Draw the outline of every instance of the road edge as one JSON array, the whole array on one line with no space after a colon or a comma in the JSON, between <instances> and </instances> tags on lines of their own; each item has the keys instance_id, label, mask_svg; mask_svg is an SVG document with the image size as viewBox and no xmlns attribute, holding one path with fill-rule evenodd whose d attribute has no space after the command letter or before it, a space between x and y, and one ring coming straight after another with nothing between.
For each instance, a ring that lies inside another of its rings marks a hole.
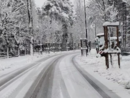
<instances>
[{"instance_id":1,"label":"road edge","mask_svg":"<svg viewBox=\"0 0 130 98\"><path fill-rule=\"evenodd\" d=\"M77 54L74 58L73 56L73 62L75 62L76 68L78 68L81 73L81 69L83 73L83 74L88 76L92 81L96 81L95 84L99 86L102 86L103 88L104 89L100 88L104 91L105 91L106 95L107 94L111 96L110 98L125 98L123 97L127 98L130 98L130 93L129 95L127 91L126 93L126 90L122 87L115 83L113 83L109 81L97 74L88 69L85 69L81 66L80 65L76 60ZM110 91L111 93L107 92L106 91ZM115 93L114 96L112 93Z\"/></svg>"}]
</instances>

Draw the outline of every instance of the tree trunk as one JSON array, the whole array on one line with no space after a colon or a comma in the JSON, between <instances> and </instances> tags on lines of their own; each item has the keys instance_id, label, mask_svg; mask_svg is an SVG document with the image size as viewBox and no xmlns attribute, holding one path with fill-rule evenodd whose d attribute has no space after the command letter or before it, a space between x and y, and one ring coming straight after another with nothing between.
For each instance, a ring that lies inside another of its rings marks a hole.
<instances>
[{"instance_id":1,"label":"tree trunk","mask_svg":"<svg viewBox=\"0 0 130 98\"><path fill-rule=\"evenodd\" d=\"M62 38L63 36L62 41L62 50L65 51L67 50L67 43L68 35L68 31L67 24L63 24L62 26L63 32Z\"/></svg>"},{"instance_id":2,"label":"tree trunk","mask_svg":"<svg viewBox=\"0 0 130 98\"><path fill-rule=\"evenodd\" d=\"M65 36L63 34L62 46L62 50L65 51L67 50L67 40Z\"/></svg>"},{"instance_id":3,"label":"tree trunk","mask_svg":"<svg viewBox=\"0 0 130 98\"><path fill-rule=\"evenodd\" d=\"M30 55L33 55L33 46L31 42L30 47Z\"/></svg>"},{"instance_id":4,"label":"tree trunk","mask_svg":"<svg viewBox=\"0 0 130 98\"><path fill-rule=\"evenodd\" d=\"M25 47L25 55L27 55L27 49Z\"/></svg>"},{"instance_id":5,"label":"tree trunk","mask_svg":"<svg viewBox=\"0 0 130 98\"><path fill-rule=\"evenodd\" d=\"M33 37L31 37L30 46L30 55L33 55Z\"/></svg>"},{"instance_id":6,"label":"tree trunk","mask_svg":"<svg viewBox=\"0 0 130 98\"><path fill-rule=\"evenodd\" d=\"M20 45L18 43L18 56L20 56Z\"/></svg>"},{"instance_id":7,"label":"tree trunk","mask_svg":"<svg viewBox=\"0 0 130 98\"><path fill-rule=\"evenodd\" d=\"M9 58L9 47L7 45L7 58Z\"/></svg>"}]
</instances>

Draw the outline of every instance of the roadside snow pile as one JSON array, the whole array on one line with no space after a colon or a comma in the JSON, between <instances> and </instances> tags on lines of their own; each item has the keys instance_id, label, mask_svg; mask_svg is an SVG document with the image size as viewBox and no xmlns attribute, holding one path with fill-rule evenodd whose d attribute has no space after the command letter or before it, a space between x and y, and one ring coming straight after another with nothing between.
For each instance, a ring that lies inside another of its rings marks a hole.
<instances>
[{"instance_id":1,"label":"roadside snow pile","mask_svg":"<svg viewBox=\"0 0 130 98\"><path fill-rule=\"evenodd\" d=\"M128 89L130 89L130 56L122 56L121 59L121 69L118 68L117 61L117 56L115 56L113 62L114 60L114 64L112 67L110 64L110 67L107 71L105 64L105 58L103 57L96 58L96 51L94 50L92 50L90 54L86 57L77 56L79 57L77 57L77 61L78 61L80 65L81 63L81 67L86 68L93 71L93 72L97 73L102 76L106 78L106 79L117 83L123 86Z\"/></svg>"},{"instance_id":2,"label":"roadside snow pile","mask_svg":"<svg viewBox=\"0 0 130 98\"><path fill-rule=\"evenodd\" d=\"M74 50L76 51L68 51L54 52L46 53L42 53L42 56L40 53L36 53L32 56L28 55L24 56L16 57L4 59L0 59L0 77L1 77L14 71L19 70L19 69L24 67L37 61L43 58L51 56L60 54L64 54L73 52L77 52L79 50Z\"/></svg>"},{"instance_id":3,"label":"roadside snow pile","mask_svg":"<svg viewBox=\"0 0 130 98\"><path fill-rule=\"evenodd\" d=\"M129 80L125 86L126 89L130 89L130 82Z\"/></svg>"},{"instance_id":4,"label":"roadside snow pile","mask_svg":"<svg viewBox=\"0 0 130 98\"><path fill-rule=\"evenodd\" d=\"M32 56L29 55L17 57L4 59L0 59L0 77L9 73L13 71L17 70L30 64L33 63L38 60L42 58L46 57L50 55L53 55L51 54L45 54L41 55L37 54L35 54Z\"/></svg>"},{"instance_id":5,"label":"roadside snow pile","mask_svg":"<svg viewBox=\"0 0 130 98\"><path fill-rule=\"evenodd\" d=\"M110 80L114 82L117 82L118 84L125 85L127 84L130 78L130 76L124 71L117 68L111 68L107 70L106 69L102 69L98 68L99 69L95 69L94 72L96 72L100 75L103 76L108 80Z\"/></svg>"}]
</instances>

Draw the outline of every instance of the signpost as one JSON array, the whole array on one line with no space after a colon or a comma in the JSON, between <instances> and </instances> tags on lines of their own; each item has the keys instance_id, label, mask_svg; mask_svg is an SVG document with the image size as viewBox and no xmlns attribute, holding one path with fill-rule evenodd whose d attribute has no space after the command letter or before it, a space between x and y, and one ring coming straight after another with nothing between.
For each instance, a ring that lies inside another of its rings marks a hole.
<instances>
[{"instance_id":1,"label":"signpost","mask_svg":"<svg viewBox=\"0 0 130 98\"><path fill-rule=\"evenodd\" d=\"M81 54L82 56L85 55L86 53L86 57L88 53L87 43L87 39L85 38L81 38L80 41L81 50ZM85 53L85 54L84 54L84 53Z\"/></svg>"},{"instance_id":2,"label":"signpost","mask_svg":"<svg viewBox=\"0 0 130 98\"><path fill-rule=\"evenodd\" d=\"M109 67L109 56L110 54L111 64L112 62L112 54L117 54L118 58L118 64L120 69L120 57L121 51L119 47L120 47L119 42L119 22L106 22L103 24L104 32L104 37L105 43L103 51L104 55L105 53L105 58L107 70ZM114 35L114 31L113 29L111 33L110 33L108 28L110 27L111 28L115 28L115 33ZM111 39L114 38L116 39L115 42L111 42Z\"/></svg>"}]
</instances>

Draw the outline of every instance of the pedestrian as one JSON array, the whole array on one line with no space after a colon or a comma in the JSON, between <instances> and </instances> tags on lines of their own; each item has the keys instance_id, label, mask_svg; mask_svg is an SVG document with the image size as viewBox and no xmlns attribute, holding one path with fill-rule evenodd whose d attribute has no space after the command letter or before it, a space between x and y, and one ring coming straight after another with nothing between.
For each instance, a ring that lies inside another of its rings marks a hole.
<instances>
[{"instance_id":1,"label":"pedestrian","mask_svg":"<svg viewBox=\"0 0 130 98\"><path fill-rule=\"evenodd\" d=\"M40 54L42 54L42 48L40 48Z\"/></svg>"},{"instance_id":2,"label":"pedestrian","mask_svg":"<svg viewBox=\"0 0 130 98\"><path fill-rule=\"evenodd\" d=\"M89 51L91 51L91 41L89 41Z\"/></svg>"}]
</instances>

